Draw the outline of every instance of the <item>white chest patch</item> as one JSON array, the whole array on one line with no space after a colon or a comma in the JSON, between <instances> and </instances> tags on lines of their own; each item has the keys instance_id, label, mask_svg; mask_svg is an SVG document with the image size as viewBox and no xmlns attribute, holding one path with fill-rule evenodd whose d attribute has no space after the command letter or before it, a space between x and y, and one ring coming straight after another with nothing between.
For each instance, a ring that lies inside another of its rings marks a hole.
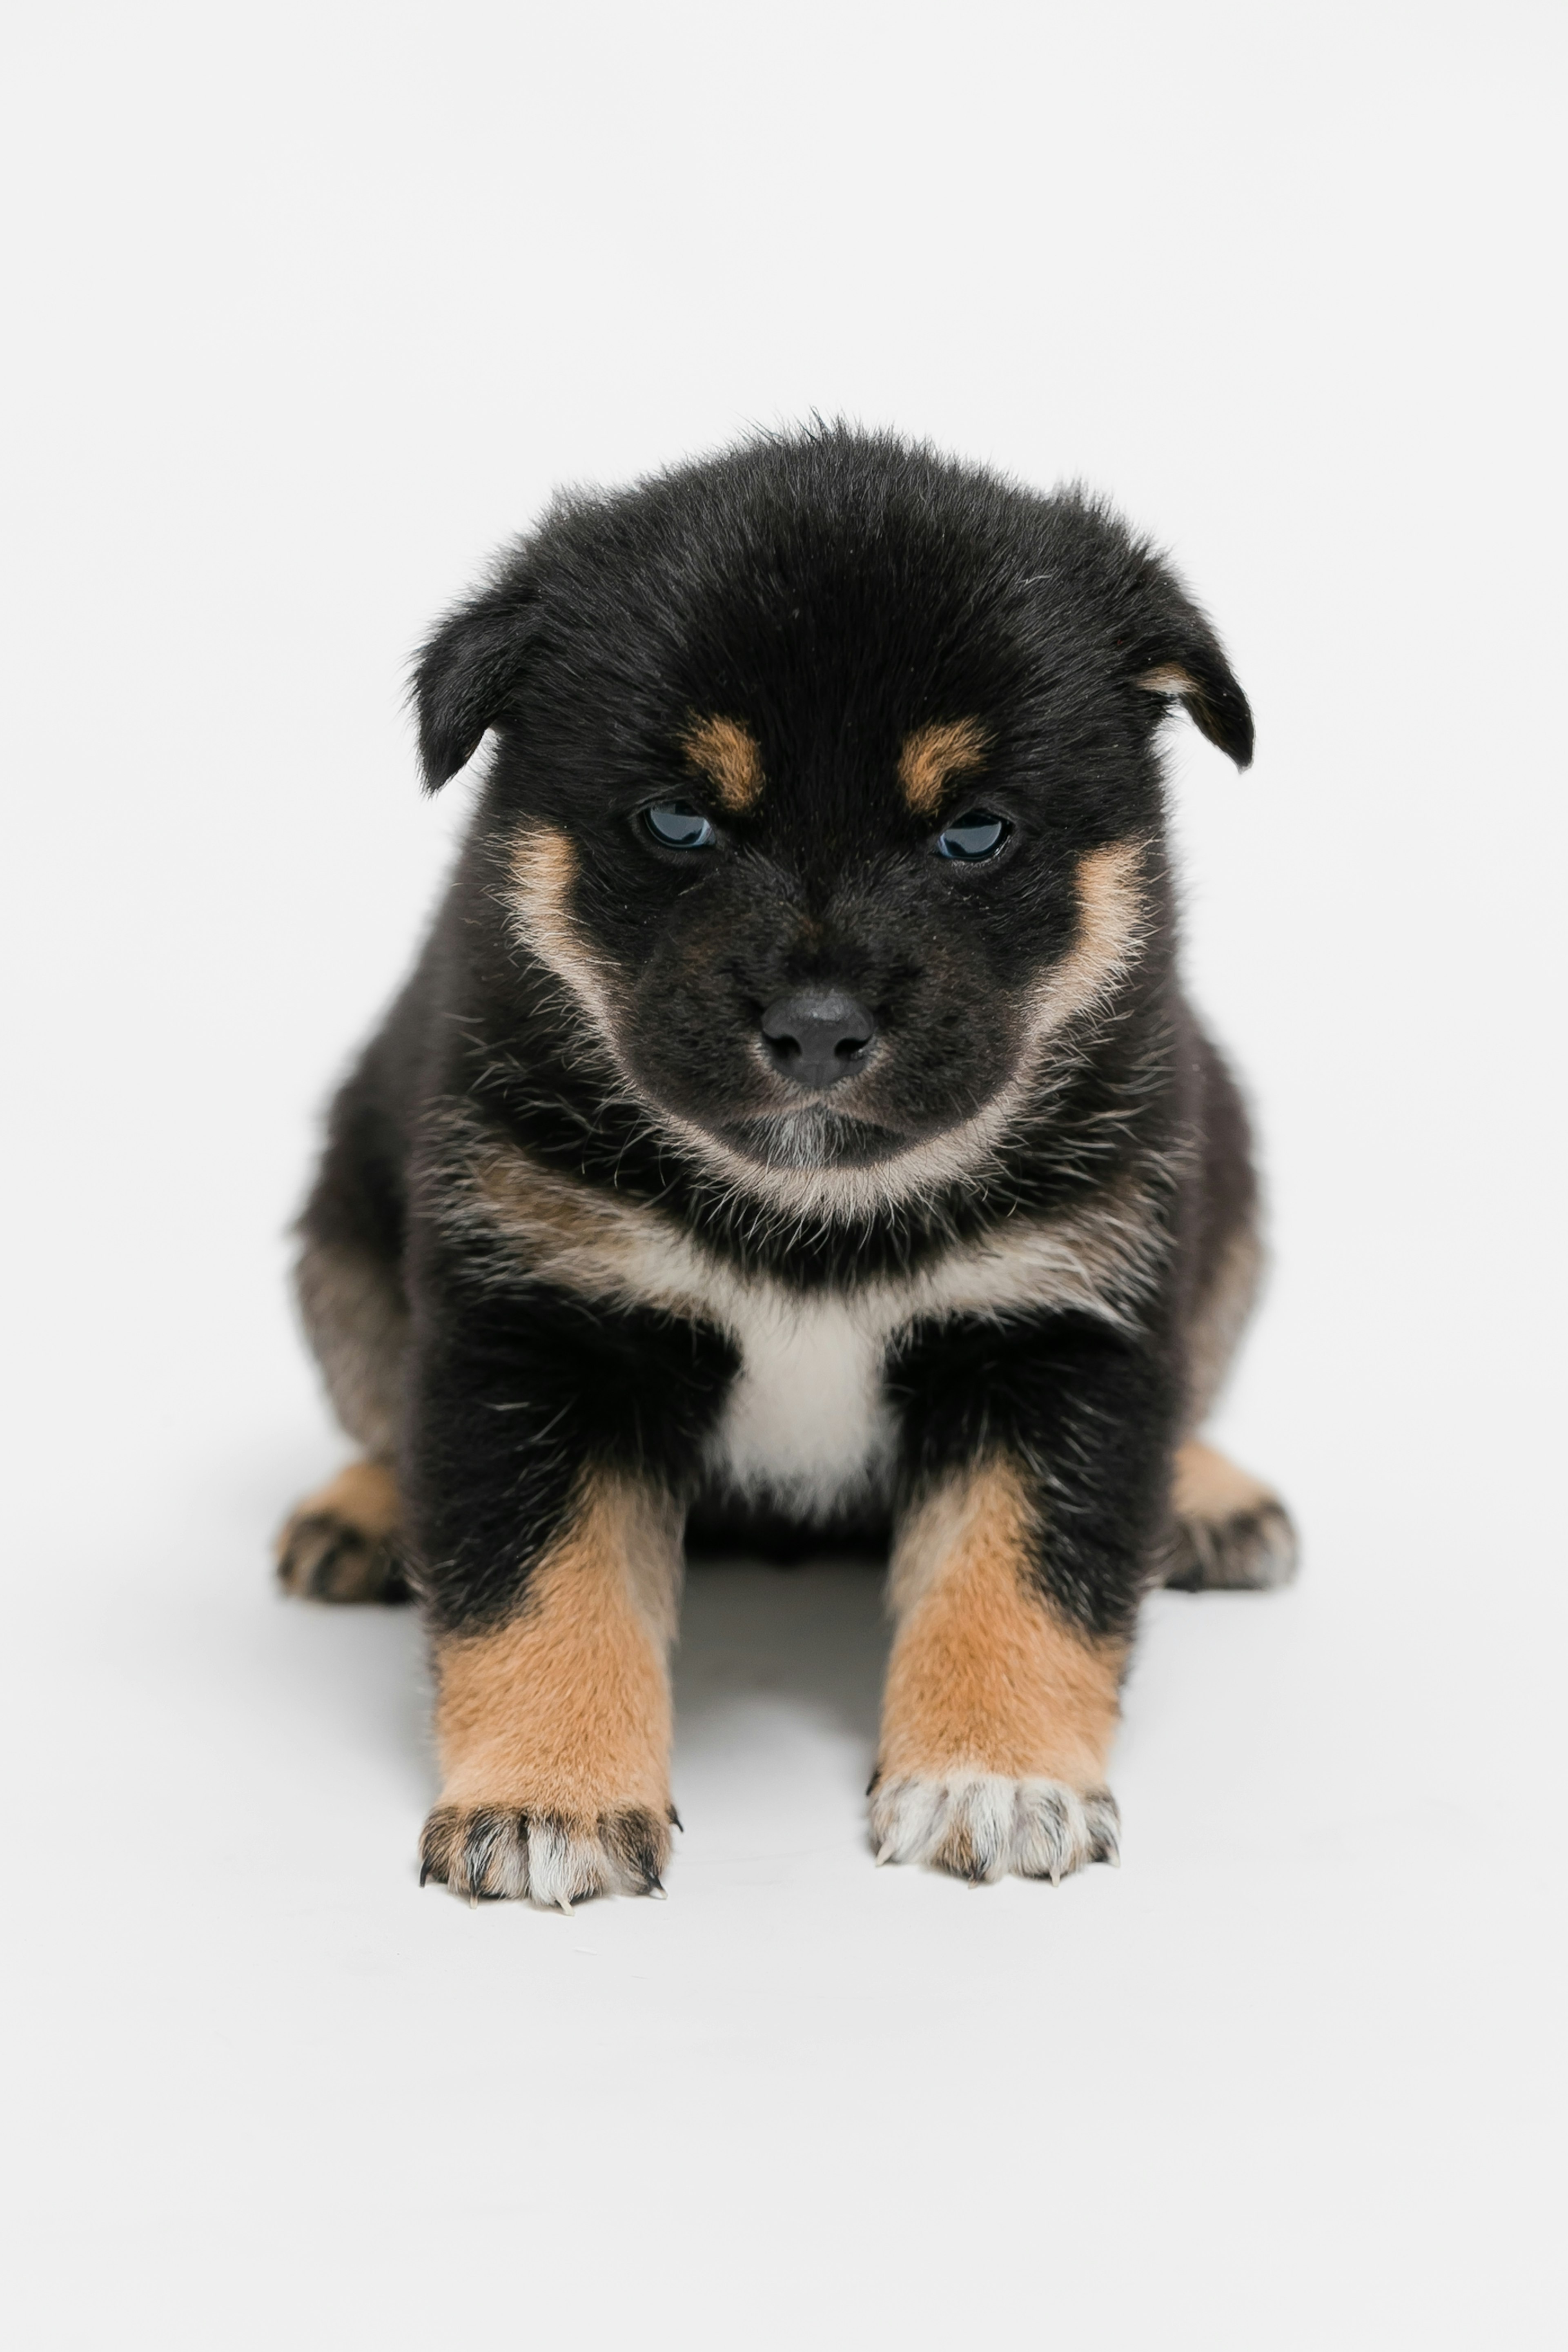
<instances>
[{"instance_id":1,"label":"white chest patch","mask_svg":"<svg viewBox=\"0 0 1568 2352\"><path fill-rule=\"evenodd\" d=\"M480 1139L459 1170L447 1214L459 1228L474 1225L534 1276L577 1292L708 1322L730 1335L742 1362L704 1454L713 1484L810 1521L881 1498L892 1469L897 1426L883 1379L889 1344L916 1319L952 1317L998 1318L1048 1307L1090 1313L1119 1328L1135 1328L1138 1299L1160 1245L1151 1204L1132 1188L1106 1192L1077 1212L1052 1218L1007 1220L973 1241L954 1244L911 1274L876 1276L848 1289L805 1295L767 1275L742 1273L658 1212L539 1169L514 1148Z\"/></svg>"},{"instance_id":2,"label":"white chest patch","mask_svg":"<svg viewBox=\"0 0 1568 2352\"><path fill-rule=\"evenodd\" d=\"M728 1320L742 1354L742 1367L708 1449L709 1467L717 1481L751 1498L769 1500L793 1515L817 1520L883 1486L890 1465L894 1429L881 1383L889 1320L837 1296L801 1300L760 1284L752 1295L733 1302Z\"/></svg>"}]
</instances>

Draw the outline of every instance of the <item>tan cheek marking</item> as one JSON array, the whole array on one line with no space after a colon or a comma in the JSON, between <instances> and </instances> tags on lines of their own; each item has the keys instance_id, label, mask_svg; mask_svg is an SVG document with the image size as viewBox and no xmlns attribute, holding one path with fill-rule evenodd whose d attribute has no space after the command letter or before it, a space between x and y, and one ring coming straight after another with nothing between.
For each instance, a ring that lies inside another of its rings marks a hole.
<instances>
[{"instance_id":1,"label":"tan cheek marking","mask_svg":"<svg viewBox=\"0 0 1568 2352\"><path fill-rule=\"evenodd\" d=\"M973 772L983 764L987 737L976 720L965 719L928 725L910 733L903 744L899 761L899 776L908 803L917 815L934 816L946 783L952 775Z\"/></svg>"},{"instance_id":2,"label":"tan cheek marking","mask_svg":"<svg viewBox=\"0 0 1568 2352\"><path fill-rule=\"evenodd\" d=\"M1081 928L1079 950L1099 971L1124 959L1140 928L1142 898L1136 882L1139 845L1121 842L1089 854L1080 862L1078 878Z\"/></svg>"},{"instance_id":3,"label":"tan cheek marking","mask_svg":"<svg viewBox=\"0 0 1568 2352\"><path fill-rule=\"evenodd\" d=\"M764 782L760 749L754 738L740 721L720 717L710 717L695 721L682 739L682 746L693 765L712 783L726 808L740 814L755 803Z\"/></svg>"},{"instance_id":4,"label":"tan cheek marking","mask_svg":"<svg viewBox=\"0 0 1568 2352\"><path fill-rule=\"evenodd\" d=\"M1036 1032L1044 1036L1091 1005L1115 984L1135 960L1143 937L1143 897L1140 878L1142 845L1134 841L1110 844L1081 858L1077 877L1079 914L1079 936L1069 953L1047 974L1037 1001Z\"/></svg>"},{"instance_id":5,"label":"tan cheek marking","mask_svg":"<svg viewBox=\"0 0 1568 2352\"><path fill-rule=\"evenodd\" d=\"M1278 1503L1272 1490L1215 1449L1194 1439L1180 1445L1174 1457L1172 1498L1176 1517L1217 1526Z\"/></svg>"},{"instance_id":6,"label":"tan cheek marking","mask_svg":"<svg viewBox=\"0 0 1568 2352\"><path fill-rule=\"evenodd\" d=\"M570 912L570 898L577 869L575 852L568 836L556 827L539 824L519 835L513 845L509 864L527 940L553 963L556 957L579 955Z\"/></svg>"},{"instance_id":7,"label":"tan cheek marking","mask_svg":"<svg viewBox=\"0 0 1568 2352\"><path fill-rule=\"evenodd\" d=\"M571 911L571 898L577 874L577 856L569 836L554 826L538 824L517 836L509 861L513 891L514 930L521 943L546 965L592 1018L605 1043L613 1046L614 1025L604 971L584 945Z\"/></svg>"},{"instance_id":8,"label":"tan cheek marking","mask_svg":"<svg viewBox=\"0 0 1568 2352\"><path fill-rule=\"evenodd\" d=\"M881 1773L931 1777L960 1769L1057 1780L1081 1788L1099 1786L1118 1715L1118 1692L1126 1653L1121 1643L1097 1643L1070 1628L1029 1590L1030 1514L1017 1474L1000 1463L949 1482L918 1509L899 1538L889 1591L900 1624L889 1669L879 1761Z\"/></svg>"},{"instance_id":9,"label":"tan cheek marking","mask_svg":"<svg viewBox=\"0 0 1568 2352\"><path fill-rule=\"evenodd\" d=\"M662 1819L667 1808L671 1711L667 1664L679 1572L679 1526L674 1509L626 1481L600 1477L590 1485L570 1532L531 1575L521 1613L494 1633L445 1639L437 1645L437 1739L444 1774L443 1802L527 1808L572 1817L594 1817L606 1809L642 1805Z\"/></svg>"}]
</instances>

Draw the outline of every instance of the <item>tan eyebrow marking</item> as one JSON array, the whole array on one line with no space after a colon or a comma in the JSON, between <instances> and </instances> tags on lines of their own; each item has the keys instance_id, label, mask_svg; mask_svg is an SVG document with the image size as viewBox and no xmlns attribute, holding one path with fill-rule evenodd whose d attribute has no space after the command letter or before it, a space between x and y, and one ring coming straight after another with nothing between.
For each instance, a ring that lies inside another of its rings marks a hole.
<instances>
[{"instance_id":1,"label":"tan eyebrow marking","mask_svg":"<svg viewBox=\"0 0 1568 2352\"><path fill-rule=\"evenodd\" d=\"M912 731L905 740L900 757L898 772L909 804L918 815L934 814L944 786L951 776L970 772L982 766L987 737L976 719L931 724Z\"/></svg>"},{"instance_id":2,"label":"tan eyebrow marking","mask_svg":"<svg viewBox=\"0 0 1568 2352\"><path fill-rule=\"evenodd\" d=\"M733 719L716 716L694 720L681 740L689 760L713 784L726 808L741 813L751 806L761 793L764 780L759 745L744 725Z\"/></svg>"}]
</instances>

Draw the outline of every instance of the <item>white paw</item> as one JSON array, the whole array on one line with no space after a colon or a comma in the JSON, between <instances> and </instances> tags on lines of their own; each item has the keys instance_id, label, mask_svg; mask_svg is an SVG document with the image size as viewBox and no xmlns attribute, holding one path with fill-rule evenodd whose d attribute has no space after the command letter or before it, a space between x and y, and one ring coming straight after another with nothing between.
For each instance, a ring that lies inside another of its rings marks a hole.
<instances>
[{"instance_id":1,"label":"white paw","mask_svg":"<svg viewBox=\"0 0 1568 2352\"><path fill-rule=\"evenodd\" d=\"M1114 1799L1103 1788L1082 1792L1058 1781L961 1770L941 1777L903 1776L879 1780L871 1797L871 1823L878 1862L926 1862L974 1882L995 1880L1010 1873L1057 1881L1090 1863L1119 1861L1119 1813Z\"/></svg>"},{"instance_id":2,"label":"white paw","mask_svg":"<svg viewBox=\"0 0 1568 2352\"><path fill-rule=\"evenodd\" d=\"M580 1818L510 1807L468 1807L443 1804L432 1811L423 1832L421 1884L432 1879L473 1900L516 1899L569 1912L574 1903L613 1892L662 1895L661 1873L669 1848L668 1826L644 1807L628 1807Z\"/></svg>"}]
</instances>

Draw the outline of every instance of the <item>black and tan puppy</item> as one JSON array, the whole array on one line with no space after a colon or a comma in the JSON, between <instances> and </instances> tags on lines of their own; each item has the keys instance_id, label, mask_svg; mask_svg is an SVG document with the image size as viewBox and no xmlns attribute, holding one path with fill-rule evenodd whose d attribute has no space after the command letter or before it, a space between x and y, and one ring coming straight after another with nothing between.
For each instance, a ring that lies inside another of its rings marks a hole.
<instances>
[{"instance_id":1,"label":"black and tan puppy","mask_svg":"<svg viewBox=\"0 0 1568 2352\"><path fill-rule=\"evenodd\" d=\"M443 1793L424 1831L424 1871L463 1893L563 1904L612 1887L657 1888L669 1843L670 1650L687 1525L745 1546L889 1540L894 1636L870 1814L879 1858L1054 1878L1117 1852L1106 1765L1140 1596L1151 1584L1272 1585L1290 1572L1293 1538L1279 1503L1195 1437L1248 1308L1258 1261L1247 1131L1234 1086L1179 992L1157 731L1173 701L1240 766L1251 756L1251 716L1212 629L1155 553L1080 496L1039 497L890 440L834 430L754 445L607 499L564 500L427 643L416 671L421 753L433 789L495 738L465 851L417 971L335 1103L299 1269L304 1316L340 1416L365 1457L295 1515L279 1550L285 1584L330 1600L419 1597L434 1643Z\"/></svg>"}]
</instances>

